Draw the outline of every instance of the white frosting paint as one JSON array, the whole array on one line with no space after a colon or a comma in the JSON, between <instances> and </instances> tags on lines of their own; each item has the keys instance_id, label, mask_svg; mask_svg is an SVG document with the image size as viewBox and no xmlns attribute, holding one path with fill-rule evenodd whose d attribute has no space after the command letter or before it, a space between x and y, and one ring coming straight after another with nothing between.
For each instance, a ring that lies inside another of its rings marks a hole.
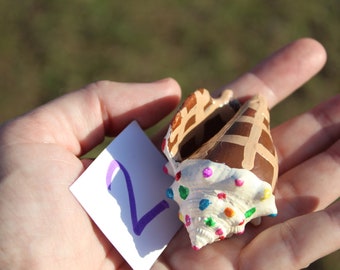
<instances>
[{"instance_id":1,"label":"white frosting paint","mask_svg":"<svg viewBox=\"0 0 340 270\"><path fill-rule=\"evenodd\" d=\"M169 188L168 193L173 194L173 199L178 203L180 210L180 218L186 226L192 245L195 249L199 249L205 245L244 231L246 224L253 219L257 219L262 216L277 215L277 209L275 203L275 198L272 192L272 188L270 184L260 179L253 173L245 169L235 169L223 164L204 159L189 159L177 164L176 172L171 173L180 177ZM205 168L209 168L213 171L211 177L204 177L202 172ZM200 205L201 200L209 200L206 208L201 210ZM185 199L180 197L180 190L189 190L188 194ZM231 208L234 214L228 217L225 213L226 208ZM246 212L255 208L255 213L248 217L244 216ZM211 221L211 226L207 225Z\"/></svg>"}]
</instances>

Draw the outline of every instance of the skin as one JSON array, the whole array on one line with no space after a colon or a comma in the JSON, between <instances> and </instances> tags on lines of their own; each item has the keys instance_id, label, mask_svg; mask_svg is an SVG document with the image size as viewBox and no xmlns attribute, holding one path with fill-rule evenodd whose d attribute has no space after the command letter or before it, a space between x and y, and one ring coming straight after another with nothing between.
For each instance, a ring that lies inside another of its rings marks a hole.
<instances>
[{"instance_id":1,"label":"skin","mask_svg":"<svg viewBox=\"0 0 340 270\"><path fill-rule=\"evenodd\" d=\"M105 135L115 136L134 118L145 128L153 125L177 106L180 98L180 88L172 78L152 83L130 84L104 81L91 84L83 89L61 97L1 126L0 135L0 269L129 269L128 265L90 219L68 189L92 161L78 158L101 142ZM199 251L192 250L185 228L180 230L154 265L153 269L203 269L212 264L215 269L271 269L274 264L276 269L297 269L305 267L315 260L340 248L340 203L336 202L340 192L340 108L340 96L336 96L313 109L273 129L272 134L279 154L280 174L275 193L280 214L275 218L265 218L259 227L248 226L245 233L205 247ZM250 71L224 87L232 88L240 99L259 92L266 96L271 108L307 81L321 69L326 60L326 53L319 43L310 39L300 39L281 49ZM160 136L154 140L158 145Z\"/></svg>"}]
</instances>

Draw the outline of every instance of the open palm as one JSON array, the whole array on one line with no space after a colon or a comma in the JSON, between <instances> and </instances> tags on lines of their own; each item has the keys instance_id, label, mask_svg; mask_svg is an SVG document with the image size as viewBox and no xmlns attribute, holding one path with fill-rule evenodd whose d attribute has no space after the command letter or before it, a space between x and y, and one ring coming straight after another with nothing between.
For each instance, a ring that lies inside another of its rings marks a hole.
<instances>
[{"instance_id":1,"label":"open palm","mask_svg":"<svg viewBox=\"0 0 340 270\"><path fill-rule=\"evenodd\" d=\"M19 118L4 124L0 130L0 269L129 269L128 265L91 220L69 191L69 187L92 161L78 158L101 142L105 135L113 136L120 132L128 123L135 119L145 128L151 126L177 106L181 94L177 84L172 78L148 84L126 84L110 82L99 82L55 100ZM262 225L258 227L248 226L245 233L208 246L199 251L192 250L188 236L184 229L180 230L154 265L153 269L204 269L211 265L216 269L271 269L274 264L276 269L298 269L339 248L340 244L340 204L333 202L339 197L340 183L340 145L338 139L340 135L340 98L336 97L307 113L291 120L273 129L273 138L279 154L280 176L275 193L280 216L273 218L265 218ZM301 39L285 47L250 71L228 85L240 99L259 92L266 96L271 107L287 96L316 73L324 64L326 55L319 43L309 39Z\"/></svg>"}]
</instances>

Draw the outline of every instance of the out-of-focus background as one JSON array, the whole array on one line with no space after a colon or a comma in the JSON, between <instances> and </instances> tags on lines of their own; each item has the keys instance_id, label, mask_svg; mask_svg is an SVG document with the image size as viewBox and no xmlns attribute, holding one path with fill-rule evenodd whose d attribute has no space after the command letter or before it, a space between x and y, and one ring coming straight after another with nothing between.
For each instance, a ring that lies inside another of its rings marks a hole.
<instances>
[{"instance_id":1,"label":"out-of-focus background","mask_svg":"<svg viewBox=\"0 0 340 270\"><path fill-rule=\"evenodd\" d=\"M202 87L212 90L220 87L246 71L272 52L295 39L308 36L319 40L328 50L328 61L324 69L313 79L272 111L272 125L274 126L314 106L339 92L340 78L338 73L340 60L340 2L336 0L321 1L317 0L302 1L288 0L265 1L255 0L249 1L241 0L237 1L207 0L188 1L172 0L157 1L73 0L69 1L47 0L0 0L0 123L23 113L62 94L78 89L91 82L104 79L132 82L147 82L170 76L179 82L183 90L183 98L197 88ZM340 269L340 251L312 264L308 269ZM328 244L320 242L320 246Z\"/></svg>"}]
</instances>

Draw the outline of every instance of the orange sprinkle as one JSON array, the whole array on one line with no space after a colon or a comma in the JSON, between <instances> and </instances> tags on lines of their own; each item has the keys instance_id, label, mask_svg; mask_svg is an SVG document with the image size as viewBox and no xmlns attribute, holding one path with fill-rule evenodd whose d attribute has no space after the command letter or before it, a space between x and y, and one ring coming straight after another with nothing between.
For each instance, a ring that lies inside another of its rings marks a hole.
<instances>
[{"instance_id":1,"label":"orange sprinkle","mask_svg":"<svg viewBox=\"0 0 340 270\"><path fill-rule=\"evenodd\" d=\"M232 218L235 214L234 210L231 208L227 207L224 211L225 215L230 218L231 216Z\"/></svg>"}]
</instances>

